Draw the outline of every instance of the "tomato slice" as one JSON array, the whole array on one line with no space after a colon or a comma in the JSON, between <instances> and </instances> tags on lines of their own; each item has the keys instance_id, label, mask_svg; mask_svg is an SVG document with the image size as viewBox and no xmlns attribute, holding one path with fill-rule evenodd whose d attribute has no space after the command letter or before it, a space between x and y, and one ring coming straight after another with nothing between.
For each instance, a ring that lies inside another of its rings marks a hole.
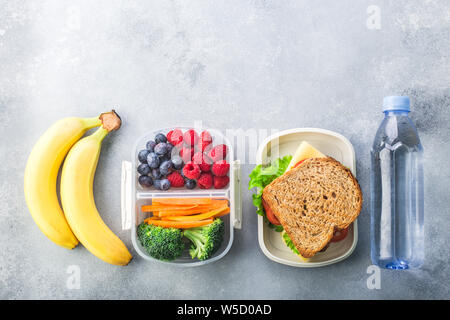
<instances>
[{"instance_id":1,"label":"tomato slice","mask_svg":"<svg viewBox=\"0 0 450 320\"><path fill-rule=\"evenodd\" d=\"M269 207L263 199L262 202L264 209L266 213L267 218L269 221L271 223L275 225L281 225L281 224L277 218Z\"/></svg>"},{"instance_id":2,"label":"tomato slice","mask_svg":"<svg viewBox=\"0 0 450 320\"><path fill-rule=\"evenodd\" d=\"M340 230L335 231L335 232L332 239L331 238L331 242L337 242L342 240L347 236L348 232L348 226L347 228Z\"/></svg>"},{"instance_id":3,"label":"tomato slice","mask_svg":"<svg viewBox=\"0 0 450 320\"><path fill-rule=\"evenodd\" d=\"M293 167L294 168L298 167L301 163L302 163L307 159L303 159L305 160L302 160L295 164Z\"/></svg>"}]
</instances>

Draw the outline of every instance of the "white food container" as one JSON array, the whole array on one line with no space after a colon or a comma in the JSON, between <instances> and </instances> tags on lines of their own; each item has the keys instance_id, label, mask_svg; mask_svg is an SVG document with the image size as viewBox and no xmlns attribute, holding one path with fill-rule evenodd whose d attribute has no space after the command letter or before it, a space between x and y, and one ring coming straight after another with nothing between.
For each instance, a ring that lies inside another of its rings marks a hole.
<instances>
[{"instance_id":1,"label":"white food container","mask_svg":"<svg viewBox=\"0 0 450 320\"><path fill-rule=\"evenodd\" d=\"M214 146L218 144L224 144L228 146L227 162L230 163L230 170L229 174L230 182L228 186L223 189L201 189L197 187L192 190L185 188L172 188L166 191L161 191L154 188L144 188L138 184L138 174L136 170L139 163L137 156L139 151L145 148L146 142L150 140L154 140L155 134L160 133L166 134L171 130L175 128L181 129L183 133L191 127L172 127L157 130L146 134L140 137L137 141L132 152L132 162L124 161L122 164L122 188L121 193L122 197L121 201L122 205L122 228L126 230L130 229L132 242L137 253L146 260L164 264L189 267L194 266L200 266L220 259L227 254L230 249L233 242L233 234L234 228L240 229L242 220L241 201L241 191L240 162L234 159L233 147L229 141L221 132L211 129L205 129L211 134ZM191 242L186 242L186 248L181 257L171 262L162 261L149 256L141 245L137 237L136 230L137 226L151 214L140 211L142 206L151 204L152 199L161 198L202 198L200 197L219 198L229 200L230 210L230 214L221 217L225 224L225 232L223 241L221 246L211 258L203 261L191 258L188 251Z\"/></svg>"},{"instance_id":2,"label":"white food container","mask_svg":"<svg viewBox=\"0 0 450 320\"><path fill-rule=\"evenodd\" d=\"M265 139L258 149L256 161L259 164L267 165L277 158L289 155L293 156L297 148L302 141L306 141L324 154L334 158L350 169L352 173L356 176L356 168L355 151L350 141L340 134L327 130L315 128L300 128L283 131L275 134ZM291 251L282 240L281 233L270 228L264 221L263 216L258 216L258 240L262 251L268 258L279 263L296 267L319 267L329 265L343 260L349 256L356 247L358 236L356 219L350 226L346 238L338 242L331 243L325 252L320 252L306 262Z\"/></svg>"}]
</instances>

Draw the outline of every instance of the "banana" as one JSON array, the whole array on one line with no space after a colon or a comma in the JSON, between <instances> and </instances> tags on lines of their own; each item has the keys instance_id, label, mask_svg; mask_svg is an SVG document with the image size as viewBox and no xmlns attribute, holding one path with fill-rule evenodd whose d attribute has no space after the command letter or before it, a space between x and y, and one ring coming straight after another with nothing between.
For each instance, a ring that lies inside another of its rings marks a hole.
<instances>
[{"instance_id":1,"label":"banana","mask_svg":"<svg viewBox=\"0 0 450 320\"><path fill-rule=\"evenodd\" d=\"M57 180L58 172L62 162L69 150L83 135L89 129L101 125L101 120L98 118L80 118L72 117L62 119L53 124L38 140L32 150L28 159L24 175L24 190L26 202L30 212L34 220L40 229L50 240L63 247L71 249L79 243L68 224L58 201L57 192Z\"/></svg>"},{"instance_id":2,"label":"banana","mask_svg":"<svg viewBox=\"0 0 450 320\"><path fill-rule=\"evenodd\" d=\"M61 178L61 201L66 218L71 228L76 236L85 247L93 254L102 260L111 264L118 265L127 265L132 257L124 244L107 226L103 221L96 207L93 192L93 183L96 169L101 149L101 145L102 141L110 131L117 130L120 126L120 119L114 112L101 115L103 125L95 133L82 139L77 143L73 147L68 154L63 167Z\"/></svg>"}]
</instances>

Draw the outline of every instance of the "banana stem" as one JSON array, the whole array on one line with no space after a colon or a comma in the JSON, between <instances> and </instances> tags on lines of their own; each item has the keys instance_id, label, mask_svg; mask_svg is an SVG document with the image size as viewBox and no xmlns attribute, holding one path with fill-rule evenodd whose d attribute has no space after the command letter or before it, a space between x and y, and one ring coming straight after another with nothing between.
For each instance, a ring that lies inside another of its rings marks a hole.
<instances>
[{"instance_id":1,"label":"banana stem","mask_svg":"<svg viewBox=\"0 0 450 320\"><path fill-rule=\"evenodd\" d=\"M97 140L100 142L102 142L104 138L108 135L109 131L105 129L102 127L100 127L91 135L92 139Z\"/></svg>"},{"instance_id":2,"label":"banana stem","mask_svg":"<svg viewBox=\"0 0 450 320\"><path fill-rule=\"evenodd\" d=\"M93 140L97 140L101 143L103 139L107 136L109 132L114 131L119 129L121 125L121 120L117 113L113 110L111 112L103 113L100 116L97 120L100 121L102 126L96 130L97 131L93 134L92 135Z\"/></svg>"},{"instance_id":3,"label":"banana stem","mask_svg":"<svg viewBox=\"0 0 450 320\"><path fill-rule=\"evenodd\" d=\"M102 123L102 127L109 131L108 132L112 131L117 130L121 127L121 120L118 114L113 110L111 112L103 113L100 115L99 119L100 119Z\"/></svg>"}]
</instances>

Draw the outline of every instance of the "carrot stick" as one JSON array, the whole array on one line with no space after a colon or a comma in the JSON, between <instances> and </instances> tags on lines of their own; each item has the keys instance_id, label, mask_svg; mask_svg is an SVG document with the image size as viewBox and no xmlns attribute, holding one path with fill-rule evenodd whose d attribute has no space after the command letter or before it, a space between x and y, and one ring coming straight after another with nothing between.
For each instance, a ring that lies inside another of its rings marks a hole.
<instances>
[{"instance_id":1,"label":"carrot stick","mask_svg":"<svg viewBox=\"0 0 450 320\"><path fill-rule=\"evenodd\" d=\"M150 220L160 220L160 218L156 216L152 216L148 218L143 221L146 222Z\"/></svg>"},{"instance_id":2,"label":"carrot stick","mask_svg":"<svg viewBox=\"0 0 450 320\"><path fill-rule=\"evenodd\" d=\"M160 217L175 216L186 216L196 214L205 213L218 208L219 207L205 207L203 208L197 208L186 210L163 211L160 211L159 214Z\"/></svg>"},{"instance_id":3,"label":"carrot stick","mask_svg":"<svg viewBox=\"0 0 450 320\"><path fill-rule=\"evenodd\" d=\"M200 208L209 207L207 208L228 204L228 200L224 199L224 200L213 199L210 203L192 204L170 204L154 203L151 205L146 205L142 206L142 210L145 212L151 212L155 210L168 210L181 210L194 208L198 207Z\"/></svg>"},{"instance_id":4,"label":"carrot stick","mask_svg":"<svg viewBox=\"0 0 450 320\"><path fill-rule=\"evenodd\" d=\"M200 221L177 221L155 220L150 220L146 221L147 223L152 225L159 226L167 228L171 228L186 229L190 228L197 227L209 224L213 222L212 218Z\"/></svg>"},{"instance_id":5,"label":"carrot stick","mask_svg":"<svg viewBox=\"0 0 450 320\"><path fill-rule=\"evenodd\" d=\"M222 212L215 215L214 218L218 218L228 214L230 213L230 209L228 206L227 210L222 211Z\"/></svg>"},{"instance_id":6,"label":"carrot stick","mask_svg":"<svg viewBox=\"0 0 450 320\"><path fill-rule=\"evenodd\" d=\"M149 205L146 205L142 206L142 211L145 212L164 211L182 210L193 209L197 207L197 205L185 206L177 206Z\"/></svg>"},{"instance_id":7,"label":"carrot stick","mask_svg":"<svg viewBox=\"0 0 450 320\"><path fill-rule=\"evenodd\" d=\"M199 206L195 208L183 210L167 210L161 211L159 212L159 216L163 217L168 216L183 216L203 213L222 208L228 206L228 201L224 201L215 203L211 205L203 206Z\"/></svg>"},{"instance_id":8,"label":"carrot stick","mask_svg":"<svg viewBox=\"0 0 450 320\"><path fill-rule=\"evenodd\" d=\"M223 205L228 205L228 200L224 199L213 199L212 201L212 205L222 206Z\"/></svg>"},{"instance_id":9,"label":"carrot stick","mask_svg":"<svg viewBox=\"0 0 450 320\"><path fill-rule=\"evenodd\" d=\"M178 221L197 221L202 220L216 216L216 215L226 211L226 213L230 211L229 207L224 207L204 213L195 215L185 216L167 216L163 218L163 220Z\"/></svg>"}]
</instances>

